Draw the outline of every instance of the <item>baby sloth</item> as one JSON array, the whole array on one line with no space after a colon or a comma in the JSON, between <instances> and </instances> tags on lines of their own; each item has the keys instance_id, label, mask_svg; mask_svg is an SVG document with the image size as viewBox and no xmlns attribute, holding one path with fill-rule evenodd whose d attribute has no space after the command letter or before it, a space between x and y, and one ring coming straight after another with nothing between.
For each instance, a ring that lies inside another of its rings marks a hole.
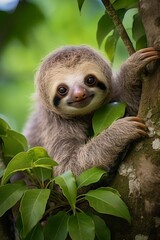
<instances>
[{"instance_id":1,"label":"baby sloth","mask_svg":"<svg viewBox=\"0 0 160 240\"><path fill-rule=\"evenodd\" d=\"M138 117L136 117L141 93L141 86L140 75L145 66L150 62L159 58L159 52L152 47L141 50L132 55L122 66L119 73L114 76L108 63L94 50L86 46L68 46L51 53L45 58L36 74L36 89L37 103L36 108L28 122L25 130L25 134L29 142L30 146L42 146L47 149L50 156L60 164L54 170L54 175L58 175L68 170L72 171L74 175L78 175L83 171L94 166L104 169L108 171L113 167L119 155L131 141L147 135L145 126L142 120ZM116 121L107 129L106 129L96 137L90 138L88 132L91 127L91 123L93 112L104 104L113 101L122 101L127 103L127 112L132 116L123 118Z\"/></svg>"}]
</instances>

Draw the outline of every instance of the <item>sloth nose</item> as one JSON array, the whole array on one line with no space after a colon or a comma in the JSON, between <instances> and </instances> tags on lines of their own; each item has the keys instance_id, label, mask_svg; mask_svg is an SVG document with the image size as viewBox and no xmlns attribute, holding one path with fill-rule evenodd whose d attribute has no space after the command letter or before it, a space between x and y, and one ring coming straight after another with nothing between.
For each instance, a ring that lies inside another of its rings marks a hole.
<instances>
[{"instance_id":1,"label":"sloth nose","mask_svg":"<svg viewBox=\"0 0 160 240\"><path fill-rule=\"evenodd\" d=\"M74 89L73 93L73 97L72 95L74 101L79 101L85 99L87 96L87 92L85 88L78 86L77 85Z\"/></svg>"}]
</instances>

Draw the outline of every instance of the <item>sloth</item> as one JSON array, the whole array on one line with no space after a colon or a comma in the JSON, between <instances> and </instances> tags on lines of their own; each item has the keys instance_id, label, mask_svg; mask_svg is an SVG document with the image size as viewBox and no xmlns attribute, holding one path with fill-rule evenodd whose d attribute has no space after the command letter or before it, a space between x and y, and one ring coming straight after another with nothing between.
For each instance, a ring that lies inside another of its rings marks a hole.
<instances>
[{"instance_id":1,"label":"sloth","mask_svg":"<svg viewBox=\"0 0 160 240\"><path fill-rule=\"evenodd\" d=\"M114 166L120 154L124 151L128 144L141 137L147 136L147 129L142 119L137 116L139 103L141 95L141 75L146 65L152 61L158 59L160 56L159 52L152 47L140 50L130 56L127 60L121 67L119 72L114 74L110 66L104 58L95 50L87 46L84 45L80 46L67 46L50 53L42 62L35 76L36 94L36 103L35 108L25 127L24 133L31 147L38 146L44 147L48 153L58 164L54 169L54 177L67 171L71 170L75 176L79 175L83 171L92 167L96 167L104 169L109 172ZM88 133L92 127L92 116L96 110L105 104L120 100L127 104L127 116L113 122L110 127L104 130L98 135L91 138Z\"/></svg>"}]
</instances>

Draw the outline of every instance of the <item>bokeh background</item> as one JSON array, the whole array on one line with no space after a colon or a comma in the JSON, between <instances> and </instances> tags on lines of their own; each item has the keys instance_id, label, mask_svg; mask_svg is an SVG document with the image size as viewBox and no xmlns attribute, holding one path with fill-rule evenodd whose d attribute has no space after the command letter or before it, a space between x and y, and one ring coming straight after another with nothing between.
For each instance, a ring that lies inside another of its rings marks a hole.
<instances>
[{"instance_id":1,"label":"bokeh background","mask_svg":"<svg viewBox=\"0 0 160 240\"><path fill-rule=\"evenodd\" d=\"M8 122L13 129L21 132L33 104L31 98L32 94L34 91L34 75L37 67L43 57L51 51L59 47L66 45L73 45L86 44L98 49L98 45L96 39L97 24L102 15L104 14L105 10L100 0L85 0L81 13L80 14L78 7L77 0L21 0L0 0L0 116ZM116 71L119 67L119 66L128 56L125 48L123 44L120 40L117 46L113 67ZM124 24L130 34L132 21L132 17L136 10L133 9L127 13L124 19ZM103 45L100 50L105 57L106 55Z\"/></svg>"}]
</instances>

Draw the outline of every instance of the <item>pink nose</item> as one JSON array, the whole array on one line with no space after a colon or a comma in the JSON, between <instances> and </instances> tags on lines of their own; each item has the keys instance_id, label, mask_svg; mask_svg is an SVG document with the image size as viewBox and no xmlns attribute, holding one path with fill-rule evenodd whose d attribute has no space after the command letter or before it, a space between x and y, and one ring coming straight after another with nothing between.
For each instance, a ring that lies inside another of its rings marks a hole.
<instances>
[{"instance_id":1,"label":"pink nose","mask_svg":"<svg viewBox=\"0 0 160 240\"><path fill-rule=\"evenodd\" d=\"M87 92L85 88L78 86L76 86L73 91L72 95L72 99L75 101L79 101L85 99L87 96Z\"/></svg>"}]
</instances>

